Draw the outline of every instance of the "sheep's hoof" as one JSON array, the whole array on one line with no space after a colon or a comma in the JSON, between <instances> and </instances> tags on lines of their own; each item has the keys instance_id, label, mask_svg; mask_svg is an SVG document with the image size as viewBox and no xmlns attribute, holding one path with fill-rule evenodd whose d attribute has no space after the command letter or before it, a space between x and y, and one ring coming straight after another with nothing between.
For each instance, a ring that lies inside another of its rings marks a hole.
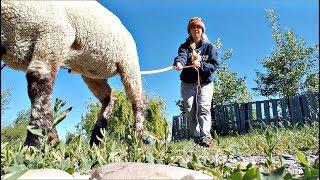
<instances>
[{"instance_id":1,"label":"sheep's hoof","mask_svg":"<svg viewBox=\"0 0 320 180\"><path fill-rule=\"evenodd\" d=\"M102 139L103 137L102 133L101 133L100 129L104 129L107 127L105 126L106 127L96 126L98 125L94 126L94 128L93 128L90 140L90 146L93 146L93 144L99 145L100 141L98 138Z\"/></svg>"},{"instance_id":2,"label":"sheep's hoof","mask_svg":"<svg viewBox=\"0 0 320 180\"><path fill-rule=\"evenodd\" d=\"M40 148L40 141L38 136L31 134L33 135L28 135L24 143L24 146L33 146L37 148Z\"/></svg>"}]
</instances>

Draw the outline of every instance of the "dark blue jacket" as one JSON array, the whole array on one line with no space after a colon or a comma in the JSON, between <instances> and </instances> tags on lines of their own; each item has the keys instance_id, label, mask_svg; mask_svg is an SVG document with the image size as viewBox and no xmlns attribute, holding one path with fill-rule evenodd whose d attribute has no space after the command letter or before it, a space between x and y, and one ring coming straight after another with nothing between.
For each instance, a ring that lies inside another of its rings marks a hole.
<instances>
[{"instance_id":1,"label":"dark blue jacket","mask_svg":"<svg viewBox=\"0 0 320 180\"><path fill-rule=\"evenodd\" d=\"M200 83L209 83L213 81L213 74L218 67L218 55L217 50L216 50L211 42L206 42L202 41L196 48L196 50L201 56L201 68L199 68L200 79ZM190 41L187 39L185 43L181 44L178 51L178 55L174 60L174 64L175 66L177 62L179 62L184 66L188 66L192 65L191 54ZM198 77L196 69L192 68L184 68L181 73L180 75L180 79L182 82L189 83L197 83Z\"/></svg>"}]
</instances>

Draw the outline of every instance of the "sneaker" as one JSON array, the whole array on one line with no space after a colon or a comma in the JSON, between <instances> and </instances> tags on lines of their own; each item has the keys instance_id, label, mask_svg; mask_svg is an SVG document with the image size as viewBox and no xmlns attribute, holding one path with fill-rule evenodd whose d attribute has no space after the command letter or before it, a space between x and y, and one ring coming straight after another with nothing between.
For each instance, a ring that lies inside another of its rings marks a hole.
<instances>
[{"instance_id":1,"label":"sneaker","mask_svg":"<svg viewBox=\"0 0 320 180\"><path fill-rule=\"evenodd\" d=\"M201 146L204 146L210 148L212 145L212 140L208 138L203 138L200 143Z\"/></svg>"}]
</instances>

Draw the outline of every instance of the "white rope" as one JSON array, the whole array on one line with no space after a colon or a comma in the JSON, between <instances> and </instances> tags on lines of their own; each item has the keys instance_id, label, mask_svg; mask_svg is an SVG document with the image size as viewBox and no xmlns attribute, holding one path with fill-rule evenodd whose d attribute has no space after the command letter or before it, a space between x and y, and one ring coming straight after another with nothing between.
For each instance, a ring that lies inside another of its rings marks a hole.
<instances>
[{"instance_id":1,"label":"white rope","mask_svg":"<svg viewBox=\"0 0 320 180\"><path fill-rule=\"evenodd\" d=\"M173 67L171 66L168 67L156 70L142 71L140 71L142 75L152 74L159 73L171 70Z\"/></svg>"}]
</instances>

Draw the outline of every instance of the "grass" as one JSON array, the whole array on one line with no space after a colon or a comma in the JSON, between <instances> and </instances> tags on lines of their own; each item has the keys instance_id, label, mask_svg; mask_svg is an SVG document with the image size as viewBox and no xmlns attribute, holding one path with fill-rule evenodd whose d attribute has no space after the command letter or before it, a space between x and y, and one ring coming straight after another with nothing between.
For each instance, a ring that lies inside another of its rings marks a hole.
<instances>
[{"instance_id":1,"label":"grass","mask_svg":"<svg viewBox=\"0 0 320 180\"><path fill-rule=\"evenodd\" d=\"M11 172L16 173L20 173L26 169L53 168L60 169L70 173L78 172L81 174L86 174L90 173L92 168L114 162L140 162L170 165L205 171L218 178L225 178L229 179L234 176L241 179L246 175L251 177L264 176L271 176L273 172L280 177L289 176L285 169L279 165L275 165L271 160L265 166L271 171L265 172L260 172L259 167L233 168L212 161L212 157L226 155L263 155L267 157L271 156L275 153L287 153L294 154L298 152L301 159L305 158L302 152L308 150L318 154L319 150L319 128L318 124L303 127L290 129L278 129L274 131L267 129L263 131L255 131L249 134L222 137L216 136L213 147L209 148L202 148L191 140L184 140L166 143L162 144L157 142L153 145L148 144L144 144L138 136L134 134L128 135L125 139L119 140L112 139L104 131L105 137L101 141L99 147L96 146L90 147L87 140L79 136L67 143L63 141L50 144L43 142L40 148L28 147L23 147L21 142L5 143L1 142L1 176ZM305 163L306 172L317 172L318 165L310 165ZM306 173L305 177L314 176L318 178L319 174Z\"/></svg>"}]
</instances>

